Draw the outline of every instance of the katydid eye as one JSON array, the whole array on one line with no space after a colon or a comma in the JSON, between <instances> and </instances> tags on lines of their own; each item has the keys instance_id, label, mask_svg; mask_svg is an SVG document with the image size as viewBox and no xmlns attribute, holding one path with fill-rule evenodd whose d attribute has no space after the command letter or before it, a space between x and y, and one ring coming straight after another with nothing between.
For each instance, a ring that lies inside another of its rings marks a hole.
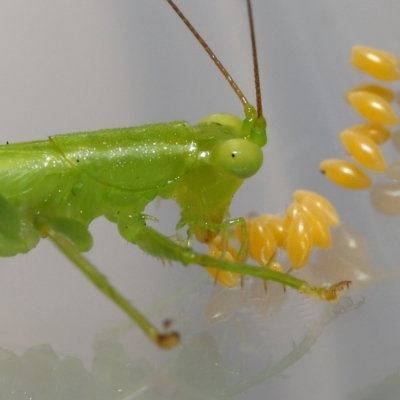
<instances>
[{"instance_id":1,"label":"katydid eye","mask_svg":"<svg viewBox=\"0 0 400 400\"><path fill-rule=\"evenodd\" d=\"M260 168L263 161L263 155L259 146L252 142L244 139L232 139L221 143L214 148L211 155L211 162L218 167L231 175L244 179L253 176Z\"/></svg>"}]
</instances>

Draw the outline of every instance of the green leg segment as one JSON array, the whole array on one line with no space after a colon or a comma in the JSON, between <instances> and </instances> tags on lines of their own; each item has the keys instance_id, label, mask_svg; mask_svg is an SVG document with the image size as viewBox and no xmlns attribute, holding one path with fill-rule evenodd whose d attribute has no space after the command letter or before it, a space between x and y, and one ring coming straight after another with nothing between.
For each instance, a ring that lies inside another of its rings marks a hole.
<instances>
[{"instance_id":1,"label":"green leg segment","mask_svg":"<svg viewBox=\"0 0 400 400\"><path fill-rule=\"evenodd\" d=\"M132 318L150 339L162 348L167 349L176 346L179 342L179 334L175 332L160 333L150 322L147 318L143 315L125 298L111 285L106 276L96 269L66 237L59 233L47 219L41 216L37 216L35 223L36 227L40 232L42 236L50 238L57 247L67 256L96 287L113 301L126 313Z\"/></svg>"},{"instance_id":2,"label":"green leg segment","mask_svg":"<svg viewBox=\"0 0 400 400\"><path fill-rule=\"evenodd\" d=\"M266 280L271 280L280 283L285 286L289 286L297 290L302 293L320 298L327 301L336 301L339 292L345 287L350 285L350 281L342 281L330 287L316 287L303 280L294 277L286 273L282 273L266 268L252 266L246 263L236 262L215 258L194 252L192 249L183 247L173 242L168 238L150 227L144 227L138 233L137 238L137 245L143 249L148 254L164 259L179 261L184 265L193 264L199 265L205 267L213 267L221 270L225 270L239 274L252 276Z\"/></svg>"}]
</instances>

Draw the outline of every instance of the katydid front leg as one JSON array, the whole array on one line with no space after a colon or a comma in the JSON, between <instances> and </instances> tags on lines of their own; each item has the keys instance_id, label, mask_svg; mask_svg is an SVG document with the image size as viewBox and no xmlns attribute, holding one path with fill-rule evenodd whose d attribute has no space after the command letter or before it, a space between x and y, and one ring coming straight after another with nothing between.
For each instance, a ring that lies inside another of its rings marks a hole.
<instances>
[{"instance_id":1,"label":"katydid front leg","mask_svg":"<svg viewBox=\"0 0 400 400\"><path fill-rule=\"evenodd\" d=\"M327 301L333 301L337 300L338 292L350 285L350 281L343 281L329 287L316 287L303 280L294 277L286 273L278 272L270 269L253 266L245 263L226 260L222 258L215 258L195 252L191 248L185 247L173 242L166 236L147 226L139 230L136 237L136 244L147 253L159 258L178 261L184 265L194 264L205 267L212 267L221 270L229 271L238 274L252 276L266 280L271 280L279 283L285 286L289 286L297 290L301 293L320 298Z\"/></svg>"}]
</instances>

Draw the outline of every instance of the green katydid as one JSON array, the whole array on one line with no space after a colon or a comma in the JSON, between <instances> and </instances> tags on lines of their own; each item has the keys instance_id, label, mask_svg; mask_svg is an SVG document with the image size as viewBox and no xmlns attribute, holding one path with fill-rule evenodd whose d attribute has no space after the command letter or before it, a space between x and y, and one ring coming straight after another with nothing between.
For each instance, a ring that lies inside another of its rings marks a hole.
<instances>
[{"instance_id":1,"label":"green katydid","mask_svg":"<svg viewBox=\"0 0 400 400\"><path fill-rule=\"evenodd\" d=\"M167 0L207 51L232 86L244 105L245 117L243 121L234 116L220 114L205 118L196 127L184 122L176 122L53 136L48 140L0 146L0 256L11 256L31 250L41 238L49 237L59 248L101 291L109 297L137 323L148 337L163 348L173 347L180 341L177 332L160 333L145 317L112 287L108 281L81 253L92 248L92 238L87 228L95 218L102 216L117 224L121 236L131 243L136 244L148 254L164 259L180 261L183 265L196 264L276 281L310 295L318 296L326 300L335 300L338 290L346 283L340 283L329 288L317 288L290 275L237 262L214 258L194 252L189 246L176 243L145 224L146 220L152 218L143 214L144 208L157 197L174 199L181 208L181 219L177 225L177 232L187 225L190 239L194 235L201 243L207 243L236 223L244 226L244 219L228 220L228 210L232 197L245 179L255 174L262 165L262 148L266 143L265 121L262 114L257 62L255 57L255 78L257 90L257 110L249 104L237 86L191 25L183 16L171 0ZM253 50L255 55L254 35L251 21Z\"/></svg>"}]
</instances>

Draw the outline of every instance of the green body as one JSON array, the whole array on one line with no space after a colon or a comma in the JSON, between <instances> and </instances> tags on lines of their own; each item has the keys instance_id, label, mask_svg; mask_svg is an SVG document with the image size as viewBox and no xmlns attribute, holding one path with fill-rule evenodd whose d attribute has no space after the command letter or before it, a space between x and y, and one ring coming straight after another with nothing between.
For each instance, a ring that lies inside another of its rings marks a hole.
<instances>
[{"instance_id":1,"label":"green body","mask_svg":"<svg viewBox=\"0 0 400 400\"><path fill-rule=\"evenodd\" d=\"M121 234L131 242L135 242L136 233L143 220L141 216L146 205L156 197L176 199L181 208L183 221L204 241L218 233L219 227L226 215L231 199L243 180L223 173L210 163L210 153L216 145L236 137L233 129L215 124L206 124L191 126L185 122L175 122L167 124L155 124L136 127L52 136L48 140L0 146L0 195L14 207L21 222L19 235L14 236L14 240L6 240L6 246L0 245L0 255L7 256L28 251L35 246L40 237L33 220L39 214L52 221L64 218L78 222L87 228L93 219L103 215L109 220L118 224ZM88 250L91 245L82 243L83 250Z\"/></svg>"}]
</instances>

